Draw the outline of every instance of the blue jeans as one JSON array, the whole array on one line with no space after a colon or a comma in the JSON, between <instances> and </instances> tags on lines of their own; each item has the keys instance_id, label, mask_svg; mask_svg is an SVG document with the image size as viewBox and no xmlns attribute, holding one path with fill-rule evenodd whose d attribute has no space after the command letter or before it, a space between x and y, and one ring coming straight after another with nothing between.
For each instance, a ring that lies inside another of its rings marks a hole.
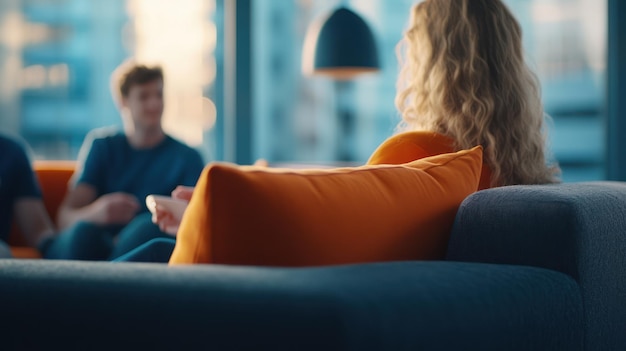
<instances>
[{"instance_id":1,"label":"blue jeans","mask_svg":"<svg viewBox=\"0 0 626 351\"><path fill-rule=\"evenodd\" d=\"M84 260L112 260L132 250L153 239L160 238L172 238L171 236L163 232L152 222L150 213L143 213L134 218L130 223L123 227L115 226L102 226L85 222L79 222L61 233L49 242L43 250L43 257L49 259Z\"/></svg>"},{"instance_id":2,"label":"blue jeans","mask_svg":"<svg viewBox=\"0 0 626 351\"><path fill-rule=\"evenodd\" d=\"M114 259L115 262L141 262L162 263L166 263L168 262L173 251L176 243L175 239L171 238L157 238L159 239L154 239Z\"/></svg>"}]
</instances>

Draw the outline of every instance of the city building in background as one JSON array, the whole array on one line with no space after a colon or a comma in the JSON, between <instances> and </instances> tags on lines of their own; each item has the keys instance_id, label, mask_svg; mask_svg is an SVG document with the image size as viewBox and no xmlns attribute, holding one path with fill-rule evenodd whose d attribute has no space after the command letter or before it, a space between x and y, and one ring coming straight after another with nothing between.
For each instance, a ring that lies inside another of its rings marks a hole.
<instances>
[{"instance_id":1,"label":"city building in background","mask_svg":"<svg viewBox=\"0 0 626 351\"><path fill-rule=\"evenodd\" d=\"M1 124L2 130L20 135L28 142L37 158L74 158L87 131L97 126L120 123L109 92L109 74L126 56L121 36L126 19L124 3L114 1L48 0L7 0L0 5L0 27L2 31L2 53L0 57L0 77L4 85L1 93L2 109Z\"/></svg>"}]
</instances>

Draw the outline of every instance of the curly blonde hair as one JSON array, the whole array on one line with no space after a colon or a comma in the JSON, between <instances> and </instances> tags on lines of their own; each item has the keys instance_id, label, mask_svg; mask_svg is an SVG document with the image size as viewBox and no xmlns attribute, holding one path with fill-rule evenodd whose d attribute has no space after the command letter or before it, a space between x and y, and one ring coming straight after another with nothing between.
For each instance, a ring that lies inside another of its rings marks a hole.
<instances>
[{"instance_id":1,"label":"curly blonde hair","mask_svg":"<svg viewBox=\"0 0 626 351\"><path fill-rule=\"evenodd\" d=\"M409 27L398 47L401 68L396 103L403 120L399 126L400 130L424 129L443 134L455 140L455 148L464 149L482 144L485 154L485 160L492 172L491 186L551 183L558 182L557 176L560 171L557 165L546 163L546 137L544 127L544 114L538 79L524 61L521 27L506 6L499 0L426 0L413 7Z\"/></svg>"}]
</instances>

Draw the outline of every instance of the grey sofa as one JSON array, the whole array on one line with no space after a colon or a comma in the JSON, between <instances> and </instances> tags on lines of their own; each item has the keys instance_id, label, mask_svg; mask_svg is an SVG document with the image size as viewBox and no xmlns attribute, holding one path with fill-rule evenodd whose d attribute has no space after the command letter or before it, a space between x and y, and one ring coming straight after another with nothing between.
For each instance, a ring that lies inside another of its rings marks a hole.
<instances>
[{"instance_id":1,"label":"grey sofa","mask_svg":"<svg viewBox=\"0 0 626 351\"><path fill-rule=\"evenodd\" d=\"M223 266L216 265L173 267L157 264L23 260L0 260L0 350L72 349L221 350L626 350L626 185L614 181L540 186L514 186L481 191L468 197L459 209L452 233L446 262L396 262L298 269Z\"/></svg>"}]
</instances>

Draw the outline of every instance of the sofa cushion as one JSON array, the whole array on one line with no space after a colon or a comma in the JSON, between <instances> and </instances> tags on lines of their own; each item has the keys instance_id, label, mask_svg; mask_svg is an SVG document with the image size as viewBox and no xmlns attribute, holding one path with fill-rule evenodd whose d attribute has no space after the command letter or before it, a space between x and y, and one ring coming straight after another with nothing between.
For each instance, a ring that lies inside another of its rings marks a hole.
<instances>
[{"instance_id":1,"label":"sofa cushion","mask_svg":"<svg viewBox=\"0 0 626 351\"><path fill-rule=\"evenodd\" d=\"M444 257L451 226L458 207L462 200L477 189L482 167L482 147L431 157L401 165L384 165L324 170L275 169L214 163L206 167L200 178L179 229L176 247L169 264L215 263L282 266L307 266L395 260L440 259Z\"/></svg>"}]
</instances>

